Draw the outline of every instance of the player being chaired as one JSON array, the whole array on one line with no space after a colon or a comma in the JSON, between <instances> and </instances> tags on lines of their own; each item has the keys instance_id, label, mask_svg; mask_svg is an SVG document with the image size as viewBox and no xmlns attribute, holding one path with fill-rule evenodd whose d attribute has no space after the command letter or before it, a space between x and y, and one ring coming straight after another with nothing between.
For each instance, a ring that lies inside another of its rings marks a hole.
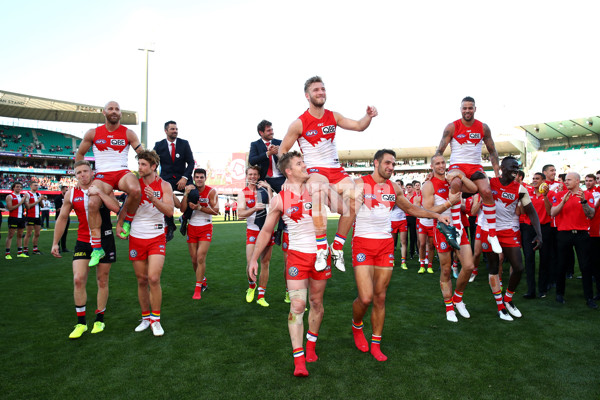
<instances>
[{"instance_id":1,"label":"player being chaired","mask_svg":"<svg viewBox=\"0 0 600 400\"><path fill-rule=\"evenodd\" d=\"M486 145L496 177L499 177L499 159L488 125L476 120L474 116L476 110L475 101L472 97L465 97L461 103L461 110L462 118L447 125L444 130L442 138L435 155L442 155L449 143L451 147L450 170L457 169L461 170L469 179L475 183L482 198L482 209L489 228L489 234L488 239L493 251L499 254L503 252L496 234L496 207L490 188L490 184L481 164L482 143ZM460 212L461 204L453 205L451 212L454 226L458 232L457 237L461 237L462 227ZM459 177L455 177L450 184L451 193L462 192L462 182Z\"/></svg>"},{"instance_id":2,"label":"player being chaired","mask_svg":"<svg viewBox=\"0 0 600 400\"><path fill-rule=\"evenodd\" d=\"M143 189L140 203L131 225L131 233L129 237L129 259L132 261L138 284L138 298L142 314L142 321L134 330L139 332L151 327L154 336L161 336L165 333L160 322L160 314L162 299L162 292L160 280L166 253L165 217L172 217L174 205L172 188L170 184L159 177L156 171L160 163L160 158L154 150L145 150L137 154L139 173L139 183ZM121 212L117 227L123 224L125 212Z\"/></svg>"},{"instance_id":3,"label":"player being chaired","mask_svg":"<svg viewBox=\"0 0 600 400\"><path fill-rule=\"evenodd\" d=\"M286 281L291 302L288 320L288 327L293 351L295 376L308 376L306 362L314 362L318 359L315 348L319 330L324 315L323 296L327 281L331 276L331 268L327 266L323 271L316 271L317 246L314 239L315 229L311 214L313 205L306 183L309 178L301 153L294 151L283 154L278 161L279 170L287 177L287 187L273 197L270 210L264 225L259 234L248 267L248 278L255 281L258 270L258 258L271 241L273 231L281 215L288 229L289 241L286 269ZM306 357L303 346L303 321L308 291L310 293L309 329L307 335Z\"/></svg>"},{"instance_id":4,"label":"player being chaired","mask_svg":"<svg viewBox=\"0 0 600 400\"><path fill-rule=\"evenodd\" d=\"M128 196L124 206L126 213L123 226L116 231L122 239L129 237L132 221L140 202L141 195L140 184L136 177L128 168L128 154L130 145L138 153L144 150L136 134L131 130L121 125L121 110L118 102L110 101L104 107L105 124L101 126L86 132L75 157L76 162L82 160L91 147L94 152L96 175L92 184L108 195L115 189L125 192ZM101 220L99 212L101 202L99 196L91 196L89 206L89 224L91 232L91 243L93 250L89 264L90 268L97 265L100 259L106 256L101 244Z\"/></svg>"},{"instance_id":5,"label":"player being chaired","mask_svg":"<svg viewBox=\"0 0 600 400\"><path fill-rule=\"evenodd\" d=\"M338 212L340 216L337 232L331 250L332 262L340 271L345 271L343 249L346 238L355 218L356 212L354 200L358 194L353 181L340 165L335 140L337 127L354 131L364 131L370 124L372 119L379 114L374 106L367 106L366 115L358 121L346 118L339 113L325 109L326 91L322 79L317 75L306 80L304 87L305 96L309 103L309 109L292 123L280 146L279 152L280 156L290 150L296 140L305 158L304 159L310 176L308 182L314 207L312 211L317 247L317 256L316 267L319 272L327 267L328 244L326 235L327 225L327 217L324 205L328 197L333 210Z\"/></svg>"}]
</instances>

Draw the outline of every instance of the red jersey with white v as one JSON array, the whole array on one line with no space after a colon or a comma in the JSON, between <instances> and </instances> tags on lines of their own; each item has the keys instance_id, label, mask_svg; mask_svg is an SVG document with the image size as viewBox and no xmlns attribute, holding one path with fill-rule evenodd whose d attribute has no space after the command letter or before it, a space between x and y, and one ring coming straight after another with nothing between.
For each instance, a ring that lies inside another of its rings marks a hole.
<instances>
[{"instance_id":1,"label":"red jersey with white v","mask_svg":"<svg viewBox=\"0 0 600 400\"><path fill-rule=\"evenodd\" d=\"M87 190L83 190L78 187L74 187L71 192L71 203L73 208L77 215L78 223L77 240L86 243L90 243L91 231L89 227L88 218L88 199Z\"/></svg>"},{"instance_id":2,"label":"red jersey with white v","mask_svg":"<svg viewBox=\"0 0 600 400\"><path fill-rule=\"evenodd\" d=\"M374 181L371 175L361 177L363 181L364 201L357 212L354 233L354 237L359 237L375 239L383 239L391 237L391 211L395 204L396 198L395 190L391 182L387 180L380 184Z\"/></svg>"},{"instance_id":3,"label":"red jersey with white v","mask_svg":"<svg viewBox=\"0 0 600 400\"><path fill-rule=\"evenodd\" d=\"M288 249L310 254L314 254L317 250L315 236L314 224L312 218L312 199L306 188L301 195L295 193L287 190L282 190L275 196L279 196L282 203L283 214L282 217L288 229L289 241L289 245ZM275 197L271 203L276 203Z\"/></svg>"},{"instance_id":4,"label":"red jersey with white v","mask_svg":"<svg viewBox=\"0 0 600 400\"><path fill-rule=\"evenodd\" d=\"M93 151L95 159L96 172L100 173L103 172L118 171L128 169L128 159L129 143L127 137L127 128L121 125L113 132L107 131L106 124L96 128L93 143Z\"/></svg>"},{"instance_id":5,"label":"red jersey with white v","mask_svg":"<svg viewBox=\"0 0 600 400\"><path fill-rule=\"evenodd\" d=\"M311 115L308 110L303 114L299 118L302 123L302 134L297 141L300 148L304 156L304 161L308 170L312 167L340 168L338 154L335 142L335 137L337 125L333 112L329 110L324 110L324 114L322 118L318 119Z\"/></svg>"},{"instance_id":6,"label":"red jersey with white v","mask_svg":"<svg viewBox=\"0 0 600 400\"><path fill-rule=\"evenodd\" d=\"M31 206L42 196L40 194L36 192L36 193L29 191L28 190L29 197L29 201L30 207L27 211L27 217L32 218L41 218L40 203L38 202L35 206Z\"/></svg>"},{"instance_id":7,"label":"red jersey with white v","mask_svg":"<svg viewBox=\"0 0 600 400\"><path fill-rule=\"evenodd\" d=\"M506 186L502 185L499 178L495 177L490 180L490 186L496 207L496 231L517 228L519 228L519 218L515 211L519 201L519 193L521 185L515 181L511 182Z\"/></svg>"},{"instance_id":8,"label":"red jersey with white v","mask_svg":"<svg viewBox=\"0 0 600 400\"><path fill-rule=\"evenodd\" d=\"M22 190L19 194L15 194L14 192L7 195L6 199L7 205L8 203L8 199L10 196L11 200L11 205L13 206L19 203L23 197L24 196L24 192ZM9 212L9 217L18 218L24 218L26 213L24 211L24 204Z\"/></svg>"},{"instance_id":9,"label":"red jersey with white v","mask_svg":"<svg viewBox=\"0 0 600 400\"><path fill-rule=\"evenodd\" d=\"M472 126L468 127L463 124L462 119L453 122L455 130L450 143L451 148L450 165L457 164L473 164L480 165L483 140L484 135L482 122L474 119Z\"/></svg>"}]
</instances>

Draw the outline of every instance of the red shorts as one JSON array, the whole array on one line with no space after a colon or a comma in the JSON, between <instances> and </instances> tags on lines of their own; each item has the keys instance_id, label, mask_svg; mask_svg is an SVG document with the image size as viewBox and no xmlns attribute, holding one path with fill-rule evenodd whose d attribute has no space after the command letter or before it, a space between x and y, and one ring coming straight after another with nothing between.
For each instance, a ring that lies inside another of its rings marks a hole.
<instances>
[{"instance_id":1,"label":"red shorts","mask_svg":"<svg viewBox=\"0 0 600 400\"><path fill-rule=\"evenodd\" d=\"M433 230L434 234L434 243L436 250L440 253L450 252L453 249L448 243L445 236L437 229L437 226L434 226ZM468 230L464 229L463 230L460 242L460 246L466 245L470 244L466 231Z\"/></svg>"},{"instance_id":2,"label":"red shorts","mask_svg":"<svg viewBox=\"0 0 600 400\"><path fill-rule=\"evenodd\" d=\"M154 238L148 239L142 239L131 236L129 238L129 258L131 261L140 260L147 260L149 255L161 255L165 256L166 244L166 239L164 233Z\"/></svg>"},{"instance_id":3,"label":"red shorts","mask_svg":"<svg viewBox=\"0 0 600 400\"><path fill-rule=\"evenodd\" d=\"M407 232L407 222L406 220L403 220L399 221L392 221L392 226L391 224L392 229L392 233L405 232Z\"/></svg>"},{"instance_id":4,"label":"red shorts","mask_svg":"<svg viewBox=\"0 0 600 400\"><path fill-rule=\"evenodd\" d=\"M257 239L260 232L261 231L255 230L247 229L247 236L246 245L253 244L251 245L255 244ZM270 241L267 245L267 247L272 246L275 244L275 237L273 233Z\"/></svg>"},{"instance_id":5,"label":"red shorts","mask_svg":"<svg viewBox=\"0 0 600 400\"><path fill-rule=\"evenodd\" d=\"M117 189L119 181L126 175L131 172L128 170L121 170L119 171L113 171L100 173L96 173L95 179L99 180L112 186L113 189Z\"/></svg>"},{"instance_id":6,"label":"red shorts","mask_svg":"<svg viewBox=\"0 0 600 400\"><path fill-rule=\"evenodd\" d=\"M394 264L394 243L393 238L381 239L374 239L358 237L353 237L352 244L353 267L361 265L367 265L379 267L388 267L393 268Z\"/></svg>"},{"instance_id":7,"label":"red shorts","mask_svg":"<svg viewBox=\"0 0 600 400\"><path fill-rule=\"evenodd\" d=\"M287 252L289 245L289 236L288 232L283 232L282 237L282 241L281 246L283 251L287 253Z\"/></svg>"},{"instance_id":8,"label":"red shorts","mask_svg":"<svg viewBox=\"0 0 600 400\"><path fill-rule=\"evenodd\" d=\"M433 237L433 226L426 226L418 222L417 225L418 225L417 230L418 230L418 234L425 234L429 237Z\"/></svg>"},{"instance_id":9,"label":"red shorts","mask_svg":"<svg viewBox=\"0 0 600 400\"><path fill-rule=\"evenodd\" d=\"M288 250L286 273L286 280L302 280L306 279L323 280L329 279L332 275L329 260L328 265L323 271L316 271L314 266L316 261L316 253L314 254L305 253L293 250Z\"/></svg>"},{"instance_id":10,"label":"red shorts","mask_svg":"<svg viewBox=\"0 0 600 400\"><path fill-rule=\"evenodd\" d=\"M336 168L313 167L306 169L309 174L317 173L322 175L326 177L330 184L335 184L347 177L349 177L349 175L342 167Z\"/></svg>"},{"instance_id":11,"label":"red shorts","mask_svg":"<svg viewBox=\"0 0 600 400\"><path fill-rule=\"evenodd\" d=\"M517 247L521 247L521 235L520 230L515 231L512 229L506 229L504 230L497 230L496 233L500 244L502 248ZM483 230L478 226L476 232L476 240L480 240L482 244L482 251L488 253L493 251L488 241L488 232Z\"/></svg>"},{"instance_id":12,"label":"red shorts","mask_svg":"<svg viewBox=\"0 0 600 400\"><path fill-rule=\"evenodd\" d=\"M449 170L458 169L464 173L465 173L466 177L470 179L476 172L480 172L484 174L484 176L487 176L484 171L482 166L477 164L454 164L450 165Z\"/></svg>"},{"instance_id":13,"label":"red shorts","mask_svg":"<svg viewBox=\"0 0 600 400\"><path fill-rule=\"evenodd\" d=\"M202 241L206 241L211 242L212 240L213 224L206 224L208 225L196 226L192 225L188 225L187 230L187 243L196 243Z\"/></svg>"}]
</instances>

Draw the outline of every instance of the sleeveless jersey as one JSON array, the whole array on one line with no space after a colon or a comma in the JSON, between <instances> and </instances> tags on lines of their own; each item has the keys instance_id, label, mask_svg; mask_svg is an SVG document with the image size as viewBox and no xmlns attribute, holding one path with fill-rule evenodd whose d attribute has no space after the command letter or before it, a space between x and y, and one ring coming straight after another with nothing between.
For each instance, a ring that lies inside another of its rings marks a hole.
<instances>
[{"instance_id":1,"label":"sleeveless jersey","mask_svg":"<svg viewBox=\"0 0 600 400\"><path fill-rule=\"evenodd\" d=\"M131 224L131 235L136 238L143 239L151 239L159 236L163 234L165 225L163 213L155 207L145 194L145 187L149 186L153 191L156 198L161 202L163 198L162 183L162 178L157 177L150 185L146 185L143 181L143 177L139 179L141 191L142 193L140 203L133 220Z\"/></svg>"},{"instance_id":2,"label":"sleeveless jersey","mask_svg":"<svg viewBox=\"0 0 600 400\"><path fill-rule=\"evenodd\" d=\"M490 186L496 207L496 230L506 230L508 229L519 230L519 217L516 213L516 208L519 202L519 193L526 193L526 189L515 181L512 182L506 186L502 185L499 178L495 177L490 179ZM478 216L478 223L486 232L488 228L486 219L483 215L482 209Z\"/></svg>"},{"instance_id":3,"label":"sleeveless jersey","mask_svg":"<svg viewBox=\"0 0 600 400\"><path fill-rule=\"evenodd\" d=\"M424 226L429 227L433 227L434 223L433 224L434 220L430 218L417 218L417 222ZM417 207L423 208L422 203L422 196L420 192L419 193L415 193L415 194L412 198L411 203L413 203L413 205L417 206L416 202L419 200L419 204L421 204Z\"/></svg>"},{"instance_id":4,"label":"sleeveless jersey","mask_svg":"<svg viewBox=\"0 0 600 400\"><path fill-rule=\"evenodd\" d=\"M9 212L9 217L18 218L25 218L24 205L22 205ZM23 191L16 195L14 192L7 195L7 199L10 197L12 201L13 206L19 203L23 197ZM8 201L6 201L7 203L8 205Z\"/></svg>"},{"instance_id":5,"label":"sleeveless jersey","mask_svg":"<svg viewBox=\"0 0 600 400\"><path fill-rule=\"evenodd\" d=\"M449 195L449 184L446 180L442 180L434 176L431 178L431 182L434 188L434 206L442 205L448 201ZM445 215L452 218L451 209L449 208L440 215Z\"/></svg>"},{"instance_id":6,"label":"sleeveless jersey","mask_svg":"<svg viewBox=\"0 0 600 400\"><path fill-rule=\"evenodd\" d=\"M212 215L203 212L199 210L194 210L191 217L189 221L189 225L198 226L202 226L207 225L212 223ZM205 185L204 189L199 195L199 204L204 207L208 206L210 201L209 194L212 189L211 187Z\"/></svg>"},{"instance_id":7,"label":"sleeveless jersey","mask_svg":"<svg viewBox=\"0 0 600 400\"><path fill-rule=\"evenodd\" d=\"M246 209L250 209L256 206L256 193L252 190L247 187L245 187L242 192L243 192L245 199ZM260 230L260 228L255 224L256 212L255 212L246 219L247 225L247 229L256 230Z\"/></svg>"},{"instance_id":8,"label":"sleeveless jersey","mask_svg":"<svg viewBox=\"0 0 600 400\"><path fill-rule=\"evenodd\" d=\"M473 126L467 127L463 124L461 119L454 121L455 131L450 143L451 148L450 165L457 164L472 164L481 165L481 157L483 140L484 134L483 129L483 125L480 121L474 120Z\"/></svg>"},{"instance_id":9,"label":"sleeveless jersey","mask_svg":"<svg viewBox=\"0 0 600 400\"><path fill-rule=\"evenodd\" d=\"M302 121L302 134L297 141L304 158L307 169L312 167L335 168L340 168L337 150L335 140L335 136L337 124L333 112L326 110L322 118L318 119L312 116L308 110L298 118Z\"/></svg>"},{"instance_id":10,"label":"sleeveless jersey","mask_svg":"<svg viewBox=\"0 0 600 400\"><path fill-rule=\"evenodd\" d=\"M95 165L97 173L117 171L128 169L128 160L129 144L126 133L128 129L121 124L114 132L107 131L106 124L96 128L93 143L93 151L95 159Z\"/></svg>"},{"instance_id":11,"label":"sleeveless jersey","mask_svg":"<svg viewBox=\"0 0 600 400\"><path fill-rule=\"evenodd\" d=\"M394 206L391 211L391 221L402 221L406 220L406 213L400 208L396 206Z\"/></svg>"},{"instance_id":12,"label":"sleeveless jersey","mask_svg":"<svg viewBox=\"0 0 600 400\"><path fill-rule=\"evenodd\" d=\"M40 218L41 214L40 207L40 203L39 203L34 206L28 209L27 212L27 217L34 218ZM36 192L36 193L29 191L28 190L29 198L29 203L30 205L35 203L41 196L40 194Z\"/></svg>"},{"instance_id":13,"label":"sleeveless jersey","mask_svg":"<svg viewBox=\"0 0 600 400\"><path fill-rule=\"evenodd\" d=\"M308 190L304 189L303 193L299 195L291 191L282 189L276 196L279 196L282 203L283 214L282 217L288 229L289 241L289 245L288 249L304 253L313 254L317 251L314 226L312 216L312 200Z\"/></svg>"},{"instance_id":14,"label":"sleeveless jersey","mask_svg":"<svg viewBox=\"0 0 600 400\"><path fill-rule=\"evenodd\" d=\"M88 221L88 206L89 202L88 191L81 189L77 186L71 189L71 196L70 200L78 220L78 225L77 240L86 243L91 243L91 232ZM100 210L101 222L101 238L112 234L112 224L110 216L110 210L102 203Z\"/></svg>"},{"instance_id":15,"label":"sleeveless jersey","mask_svg":"<svg viewBox=\"0 0 600 400\"><path fill-rule=\"evenodd\" d=\"M391 182L387 180L382 184L376 183L371 175L367 175L362 177L364 183L363 187L364 193L364 202L357 211L354 232L354 236L373 239L385 239L391 237L391 211L395 204L396 199L395 190Z\"/></svg>"}]
</instances>

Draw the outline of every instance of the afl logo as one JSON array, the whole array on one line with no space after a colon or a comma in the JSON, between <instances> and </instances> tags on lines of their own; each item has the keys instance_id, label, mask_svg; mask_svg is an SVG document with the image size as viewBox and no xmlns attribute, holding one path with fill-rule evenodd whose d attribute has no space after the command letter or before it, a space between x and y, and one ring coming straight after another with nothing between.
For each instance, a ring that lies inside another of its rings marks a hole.
<instances>
[{"instance_id":1,"label":"afl logo","mask_svg":"<svg viewBox=\"0 0 600 400\"><path fill-rule=\"evenodd\" d=\"M79 201L83 201L84 199L83 197L79 196L80 197L75 197L73 200L74 202Z\"/></svg>"},{"instance_id":2,"label":"afl logo","mask_svg":"<svg viewBox=\"0 0 600 400\"><path fill-rule=\"evenodd\" d=\"M249 239L249 241L253 243L254 242L256 241L256 237L255 236L251 236Z\"/></svg>"},{"instance_id":3,"label":"afl logo","mask_svg":"<svg viewBox=\"0 0 600 400\"><path fill-rule=\"evenodd\" d=\"M458 139L462 139L466 137L466 135L464 134L460 134L455 137Z\"/></svg>"},{"instance_id":4,"label":"afl logo","mask_svg":"<svg viewBox=\"0 0 600 400\"><path fill-rule=\"evenodd\" d=\"M288 269L288 274L290 277L294 277L298 275L298 271L299 272L297 267L296 267L293 266Z\"/></svg>"},{"instance_id":5,"label":"afl logo","mask_svg":"<svg viewBox=\"0 0 600 400\"><path fill-rule=\"evenodd\" d=\"M388 258L393 259L395 258L394 255L395 254L390 254L389 253Z\"/></svg>"},{"instance_id":6,"label":"afl logo","mask_svg":"<svg viewBox=\"0 0 600 400\"><path fill-rule=\"evenodd\" d=\"M336 128L334 125L330 125L328 126L324 126L322 129L323 134L334 134L336 130Z\"/></svg>"},{"instance_id":7,"label":"afl logo","mask_svg":"<svg viewBox=\"0 0 600 400\"><path fill-rule=\"evenodd\" d=\"M447 189L445 188L441 188L436 192L440 193L444 193L447 192Z\"/></svg>"},{"instance_id":8,"label":"afl logo","mask_svg":"<svg viewBox=\"0 0 600 400\"><path fill-rule=\"evenodd\" d=\"M447 247L447 243L445 242L441 242L440 244L440 248L443 250L445 250Z\"/></svg>"},{"instance_id":9,"label":"afl logo","mask_svg":"<svg viewBox=\"0 0 600 400\"><path fill-rule=\"evenodd\" d=\"M102 139L99 139L94 142L97 144L106 144L106 140Z\"/></svg>"},{"instance_id":10,"label":"afl logo","mask_svg":"<svg viewBox=\"0 0 600 400\"><path fill-rule=\"evenodd\" d=\"M130 257L134 258L137 257L137 251L135 250L131 250L130 253Z\"/></svg>"},{"instance_id":11,"label":"afl logo","mask_svg":"<svg viewBox=\"0 0 600 400\"><path fill-rule=\"evenodd\" d=\"M366 258L366 257L364 253L360 253L356 256L356 260L359 262L364 262Z\"/></svg>"},{"instance_id":12,"label":"afl logo","mask_svg":"<svg viewBox=\"0 0 600 400\"><path fill-rule=\"evenodd\" d=\"M99 179L103 179L104 177L104 175L102 174L97 174L95 177Z\"/></svg>"},{"instance_id":13,"label":"afl logo","mask_svg":"<svg viewBox=\"0 0 600 400\"><path fill-rule=\"evenodd\" d=\"M496 190L492 190L492 194L495 195L499 194L498 193Z\"/></svg>"},{"instance_id":14,"label":"afl logo","mask_svg":"<svg viewBox=\"0 0 600 400\"><path fill-rule=\"evenodd\" d=\"M312 172L319 172L319 169L317 168L311 168L307 171Z\"/></svg>"},{"instance_id":15,"label":"afl logo","mask_svg":"<svg viewBox=\"0 0 600 400\"><path fill-rule=\"evenodd\" d=\"M311 130L307 132L306 131L306 136L309 137L317 135L319 133L315 130Z\"/></svg>"},{"instance_id":16,"label":"afl logo","mask_svg":"<svg viewBox=\"0 0 600 400\"><path fill-rule=\"evenodd\" d=\"M483 249L486 250L490 247L489 246L487 243L483 243L482 246Z\"/></svg>"},{"instance_id":17,"label":"afl logo","mask_svg":"<svg viewBox=\"0 0 600 400\"><path fill-rule=\"evenodd\" d=\"M292 206L287 209L286 214L290 215L300 210L299 209L297 206Z\"/></svg>"}]
</instances>

